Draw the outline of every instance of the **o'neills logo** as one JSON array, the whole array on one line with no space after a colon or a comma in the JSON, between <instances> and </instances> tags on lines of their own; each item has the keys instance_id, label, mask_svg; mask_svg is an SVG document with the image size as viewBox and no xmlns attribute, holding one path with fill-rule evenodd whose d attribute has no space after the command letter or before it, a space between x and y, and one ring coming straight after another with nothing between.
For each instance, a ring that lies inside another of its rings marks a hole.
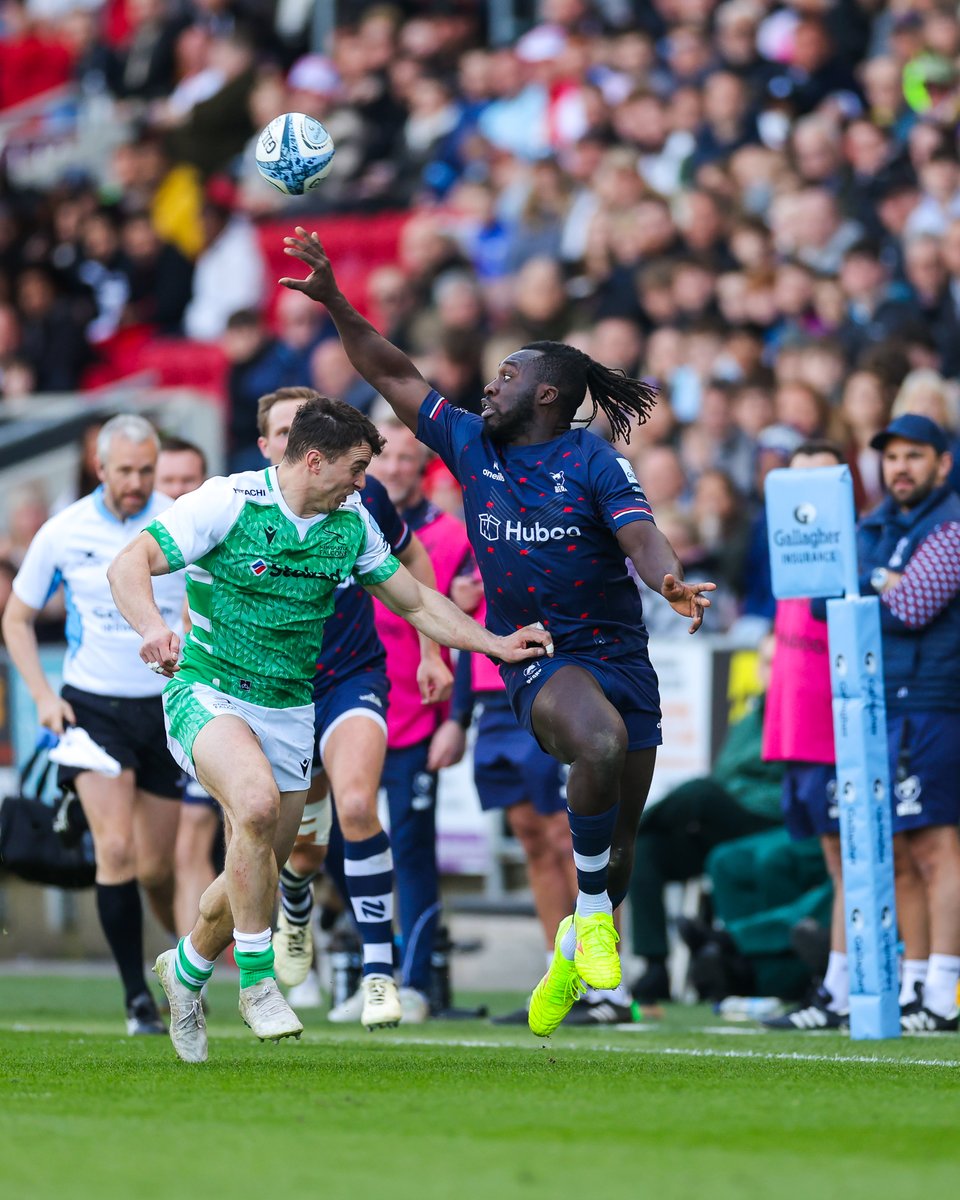
<instances>
[{"instance_id":1,"label":"o'neills logo","mask_svg":"<svg viewBox=\"0 0 960 1200\"><path fill-rule=\"evenodd\" d=\"M503 521L488 514L481 514L479 518L479 527L481 536L488 541L504 540L525 543L544 543L554 540L563 540L569 537L581 536L581 529L576 526L546 526L536 522L530 526L518 521Z\"/></svg>"}]
</instances>

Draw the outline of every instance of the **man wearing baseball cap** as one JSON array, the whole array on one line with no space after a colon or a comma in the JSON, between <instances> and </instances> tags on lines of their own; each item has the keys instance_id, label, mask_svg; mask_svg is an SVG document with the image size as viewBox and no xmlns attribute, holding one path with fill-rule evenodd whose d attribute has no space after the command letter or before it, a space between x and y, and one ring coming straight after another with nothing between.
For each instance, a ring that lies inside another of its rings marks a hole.
<instances>
[{"instance_id":1,"label":"man wearing baseball cap","mask_svg":"<svg viewBox=\"0 0 960 1200\"><path fill-rule=\"evenodd\" d=\"M958 1030L957 990L960 958L960 688L960 499L947 484L953 462L947 432L924 415L906 414L898 417L872 439L871 446L881 452L885 497L878 507L859 521L858 546L862 592L880 597L898 906L902 937L908 948L904 971L916 981L915 993L901 1009L903 1032L945 1032ZM921 954L929 950L925 974Z\"/></svg>"}]
</instances>

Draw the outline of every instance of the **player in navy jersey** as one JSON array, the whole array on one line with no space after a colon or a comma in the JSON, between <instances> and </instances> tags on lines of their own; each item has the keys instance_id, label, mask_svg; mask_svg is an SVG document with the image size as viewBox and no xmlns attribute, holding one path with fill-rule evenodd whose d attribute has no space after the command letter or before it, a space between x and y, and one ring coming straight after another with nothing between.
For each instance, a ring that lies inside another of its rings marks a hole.
<instances>
[{"instance_id":1,"label":"player in navy jersey","mask_svg":"<svg viewBox=\"0 0 960 1200\"><path fill-rule=\"evenodd\" d=\"M532 996L528 1022L533 1033L546 1036L558 1026L586 984L601 989L616 988L622 976L612 913L627 893L638 823L651 781L661 733L657 678L648 659L640 598L626 571L628 557L640 578L699 629L714 583L686 585L677 555L655 525L649 505L628 461L601 438L571 425L589 389L594 414L602 410L617 438L628 438L633 422L645 420L655 400L652 388L606 368L572 347L553 342L535 342L506 357L485 390L481 417L456 409L430 388L411 361L361 317L341 293L318 236L299 227L285 242L285 252L311 268L307 279L284 278L281 283L326 305L352 364L391 405L399 418L440 455L462 486L466 526L484 582L488 628L502 634L539 619L554 636L554 658L500 670L516 716L548 752L570 765L567 800L579 889L575 914L559 924L551 966Z\"/></svg>"},{"instance_id":2,"label":"player in navy jersey","mask_svg":"<svg viewBox=\"0 0 960 1200\"><path fill-rule=\"evenodd\" d=\"M393 979L393 867L390 843L377 815L377 797L386 749L387 682L385 653L374 624L372 597L358 585L348 582L337 590L334 610L325 625L313 688L315 723L314 777L293 853L280 872L281 907L273 940L278 978L290 987L306 982L314 956L311 932L312 883L324 862L333 822L328 780L337 806L336 851L330 864L343 893L350 899L364 946L364 979L358 992L330 1015L335 1020L360 1020L369 1028L398 1023L403 1007ZM394 508L381 484L369 474L360 495L396 556L422 582L433 587L435 579L427 552ZM290 425L301 403L318 394L309 388L291 387L261 397L258 407L259 448L271 464L282 460ZM452 687L452 677L434 642L420 638L421 659L416 675L424 703L445 699Z\"/></svg>"}]
</instances>

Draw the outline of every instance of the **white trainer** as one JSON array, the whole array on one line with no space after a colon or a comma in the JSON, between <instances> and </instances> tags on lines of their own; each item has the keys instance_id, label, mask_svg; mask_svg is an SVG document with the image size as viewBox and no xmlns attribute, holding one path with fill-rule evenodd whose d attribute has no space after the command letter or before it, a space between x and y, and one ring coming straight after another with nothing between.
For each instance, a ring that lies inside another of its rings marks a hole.
<instances>
[{"instance_id":1,"label":"white trainer","mask_svg":"<svg viewBox=\"0 0 960 1200\"><path fill-rule=\"evenodd\" d=\"M321 1006L323 998L318 975L316 971L310 970L303 982L290 988L287 994L288 1003L295 1008L317 1008Z\"/></svg>"},{"instance_id":2,"label":"white trainer","mask_svg":"<svg viewBox=\"0 0 960 1200\"><path fill-rule=\"evenodd\" d=\"M420 1024L428 1020L430 1016L430 1007L427 998L418 990L408 987L402 987L398 990L402 1013L403 1024Z\"/></svg>"},{"instance_id":3,"label":"white trainer","mask_svg":"<svg viewBox=\"0 0 960 1200\"><path fill-rule=\"evenodd\" d=\"M362 986L339 1004L332 1008L327 1015L328 1020L335 1023L351 1023L360 1020L364 1004L364 993Z\"/></svg>"},{"instance_id":4,"label":"white trainer","mask_svg":"<svg viewBox=\"0 0 960 1200\"><path fill-rule=\"evenodd\" d=\"M269 1039L276 1041L291 1036L299 1038L304 1028L280 991L275 978L269 977L239 991L239 1012L245 1023L261 1041Z\"/></svg>"},{"instance_id":5,"label":"white trainer","mask_svg":"<svg viewBox=\"0 0 960 1200\"><path fill-rule=\"evenodd\" d=\"M201 1063L207 1060L208 1050L206 1026L201 994L185 986L177 977L175 967L177 952L176 948L165 951L158 957L153 968L167 998L170 1011L169 1032L176 1054L184 1061L190 1063Z\"/></svg>"},{"instance_id":6,"label":"white trainer","mask_svg":"<svg viewBox=\"0 0 960 1200\"><path fill-rule=\"evenodd\" d=\"M369 1030L377 1028L398 1026L403 1016L403 1012L396 983L391 977L380 974L371 974L363 977L361 984L361 990L363 994L363 1004L360 1018L361 1024Z\"/></svg>"},{"instance_id":7,"label":"white trainer","mask_svg":"<svg viewBox=\"0 0 960 1200\"><path fill-rule=\"evenodd\" d=\"M275 957L275 968L278 980L289 988L303 983L312 967L314 954L313 939L310 924L296 925L291 923L281 908L278 917L278 924L272 940Z\"/></svg>"}]
</instances>

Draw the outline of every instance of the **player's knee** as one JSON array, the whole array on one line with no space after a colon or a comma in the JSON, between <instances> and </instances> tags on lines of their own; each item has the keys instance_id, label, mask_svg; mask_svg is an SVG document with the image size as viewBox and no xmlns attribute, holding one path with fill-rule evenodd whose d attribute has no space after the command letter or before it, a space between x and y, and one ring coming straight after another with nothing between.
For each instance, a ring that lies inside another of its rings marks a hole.
<instances>
[{"instance_id":1,"label":"player's knee","mask_svg":"<svg viewBox=\"0 0 960 1200\"><path fill-rule=\"evenodd\" d=\"M186 838L182 837L178 839L175 849L174 864L175 873L179 875L195 871L199 866L204 865L210 860L210 850L209 839L192 837Z\"/></svg>"},{"instance_id":2,"label":"player's knee","mask_svg":"<svg viewBox=\"0 0 960 1200\"><path fill-rule=\"evenodd\" d=\"M242 808L234 814L234 826L239 825L250 835L259 839L272 840L279 819L280 805L279 793L273 788L263 786L249 790L246 794Z\"/></svg>"},{"instance_id":3,"label":"player's knee","mask_svg":"<svg viewBox=\"0 0 960 1200\"><path fill-rule=\"evenodd\" d=\"M534 822L528 822L519 826L514 826L514 832L520 842L527 861L536 863L552 856L550 842L545 830L536 826Z\"/></svg>"},{"instance_id":4,"label":"player's knee","mask_svg":"<svg viewBox=\"0 0 960 1200\"><path fill-rule=\"evenodd\" d=\"M576 759L587 763L597 769L620 772L627 750L627 739L626 730L621 726L609 726L584 731Z\"/></svg>"},{"instance_id":5,"label":"player's knee","mask_svg":"<svg viewBox=\"0 0 960 1200\"><path fill-rule=\"evenodd\" d=\"M362 789L345 789L342 796L336 797L337 814L344 837L352 841L361 840L374 835L381 829L376 807L376 799Z\"/></svg>"},{"instance_id":6,"label":"player's knee","mask_svg":"<svg viewBox=\"0 0 960 1200\"><path fill-rule=\"evenodd\" d=\"M170 887L173 877L173 871L170 863L159 860L151 860L140 865L137 877L142 887L149 891L162 891Z\"/></svg>"},{"instance_id":7,"label":"player's knee","mask_svg":"<svg viewBox=\"0 0 960 1200\"><path fill-rule=\"evenodd\" d=\"M310 842L302 842L298 841L290 855L288 861L292 870L299 875L303 876L322 868L326 857L327 845Z\"/></svg>"},{"instance_id":8,"label":"player's knee","mask_svg":"<svg viewBox=\"0 0 960 1200\"><path fill-rule=\"evenodd\" d=\"M551 851L556 857L568 858L572 853L572 839L568 819L565 813L557 813L546 822L546 836Z\"/></svg>"},{"instance_id":9,"label":"player's knee","mask_svg":"<svg viewBox=\"0 0 960 1200\"><path fill-rule=\"evenodd\" d=\"M95 856L100 873L107 878L131 878L136 872L136 863L132 839L126 839L120 836L109 834L98 839L96 845Z\"/></svg>"}]
</instances>

